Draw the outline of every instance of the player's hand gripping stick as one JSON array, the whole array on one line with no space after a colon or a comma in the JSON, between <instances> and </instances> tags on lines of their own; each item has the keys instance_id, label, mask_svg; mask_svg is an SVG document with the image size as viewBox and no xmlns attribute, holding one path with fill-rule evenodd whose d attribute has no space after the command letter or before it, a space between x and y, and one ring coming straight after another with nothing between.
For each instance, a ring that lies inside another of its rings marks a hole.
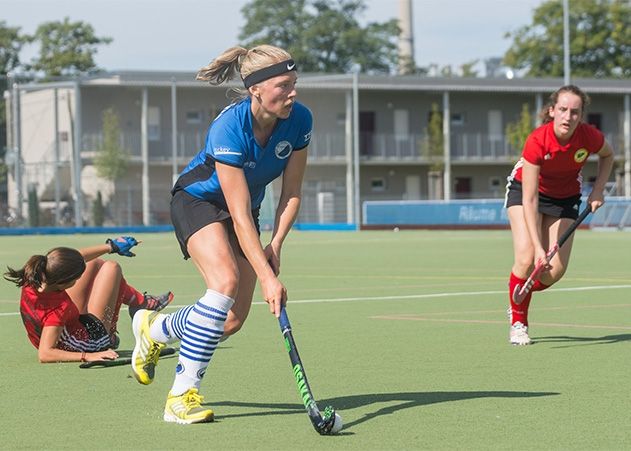
<instances>
[{"instance_id":1,"label":"player's hand gripping stick","mask_svg":"<svg viewBox=\"0 0 631 451\"><path fill-rule=\"evenodd\" d=\"M577 228L591 212L591 207L587 205L587 207L563 234L555 244L547 251L545 261L537 264L523 286L516 285L512 295L515 304L520 304L530 292L534 284L539 278L545 267L549 264L551 260L561 247L573 233Z\"/></svg>"}]
</instances>

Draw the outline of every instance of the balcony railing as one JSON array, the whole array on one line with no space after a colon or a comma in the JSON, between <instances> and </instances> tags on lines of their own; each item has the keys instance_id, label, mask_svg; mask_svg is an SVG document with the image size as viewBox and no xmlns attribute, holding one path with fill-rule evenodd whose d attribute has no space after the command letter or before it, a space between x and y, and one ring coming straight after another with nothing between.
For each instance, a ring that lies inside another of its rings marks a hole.
<instances>
[{"instance_id":1,"label":"balcony railing","mask_svg":"<svg viewBox=\"0 0 631 451\"><path fill-rule=\"evenodd\" d=\"M382 133L360 133L359 148L361 161L408 162L428 163L431 159L426 146L427 135L415 134L402 135ZM521 150L512 149L504 135L492 135L481 133L452 133L450 137L451 160L462 162L510 162L516 160ZM309 149L309 161L332 162L344 162L346 157L346 136L342 133L314 133ZM176 156L179 162L186 162L204 146L205 132L178 134ZM159 139L148 141L149 159L153 161L170 161L172 157L171 133L163 130ZM132 159L141 159L141 141L139 133L122 133L120 143L121 147L127 150ZM102 136L99 132L83 135L83 153L96 152L101 147ZM622 136L607 136L607 140L614 145L622 141Z\"/></svg>"}]
</instances>

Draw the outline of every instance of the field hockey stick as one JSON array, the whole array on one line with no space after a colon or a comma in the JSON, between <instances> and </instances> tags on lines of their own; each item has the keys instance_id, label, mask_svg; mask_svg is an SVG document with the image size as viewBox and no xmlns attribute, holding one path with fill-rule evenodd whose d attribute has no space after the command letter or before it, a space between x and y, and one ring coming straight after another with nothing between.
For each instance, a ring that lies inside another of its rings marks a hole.
<instances>
[{"instance_id":1,"label":"field hockey stick","mask_svg":"<svg viewBox=\"0 0 631 451\"><path fill-rule=\"evenodd\" d=\"M523 286L516 285L513 291L513 300L516 304L520 304L531 290L534 284L539 278L545 267L549 264L551 260L561 247L577 228L591 212L591 207L587 205L587 207L562 235L554 245L549 249L543 262L537 264Z\"/></svg>"},{"instance_id":2,"label":"field hockey stick","mask_svg":"<svg viewBox=\"0 0 631 451\"><path fill-rule=\"evenodd\" d=\"M80 364L79 368L84 369L99 367L108 367L123 366L131 364L132 360L131 358L119 358L111 360L101 360L85 362ZM176 349L167 347L160 350L160 357L171 355L175 353Z\"/></svg>"},{"instance_id":3,"label":"field hockey stick","mask_svg":"<svg viewBox=\"0 0 631 451\"><path fill-rule=\"evenodd\" d=\"M327 406L324 411L324 415L322 415L317 405L308 382L307 377L295 344L290 323L284 307L281 307L279 322L281 331L284 338L285 346L288 352L297 386L304 405L308 415L315 430L322 435L328 435L334 433L333 428L335 423L336 415L335 411L332 406Z\"/></svg>"}]
</instances>

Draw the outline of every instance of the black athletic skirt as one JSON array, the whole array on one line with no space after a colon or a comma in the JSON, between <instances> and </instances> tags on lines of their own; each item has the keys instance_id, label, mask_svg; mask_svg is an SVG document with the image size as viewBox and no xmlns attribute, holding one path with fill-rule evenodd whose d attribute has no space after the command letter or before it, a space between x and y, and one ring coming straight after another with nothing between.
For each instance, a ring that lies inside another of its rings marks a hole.
<instances>
[{"instance_id":1,"label":"black athletic skirt","mask_svg":"<svg viewBox=\"0 0 631 451\"><path fill-rule=\"evenodd\" d=\"M175 230L175 234L185 260L191 257L187 250L187 242L192 235L204 227L212 223L219 222L225 222L229 235L234 242L238 243L231 216L228 211L206 200L195 197L180 188L173 193L170 206L171 219ZM257 231L260 235L259 214L259 209L252 210L252 214ZM239 253L245 257L245 255L239 246Z\"/></svg>"},{"instance_id":2,"label":"black athletic skirt","mask_svg":"<svg viewBox=\"0 0 631 451\"><path fill-rule=\"evenodd\" d=\"M560 199L550 197L545 195L540 192L538 196L538 209L539 213L558 218L563 218L576 219L579 214L579 209L581 202L581 194L571 197ZM505 207L507 208L516 205L522 205L522 183L516 180L511 180L507 186L507 190L505 200Z\"/></svg>"}]
</instances>

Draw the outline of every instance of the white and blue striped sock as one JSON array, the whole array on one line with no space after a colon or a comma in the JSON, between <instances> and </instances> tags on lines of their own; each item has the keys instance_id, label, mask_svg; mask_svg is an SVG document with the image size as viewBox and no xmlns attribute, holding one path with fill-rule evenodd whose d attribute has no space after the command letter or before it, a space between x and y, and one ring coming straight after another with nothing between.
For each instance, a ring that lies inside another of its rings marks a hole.
<instances>
[{"instance_id":1,"label":"white and blue striped sock","mask_svg":"<svg viewBox=\"0 0 631 451\"><path fill-rule=\"evenodd\" d=\"M209 289L206 293L186 314L181 310L174 313L170 320L171 334L182 333L178 363L176 367L176 375L170 394L177 396L182 394L191 388L199 388L202 378L223 333L225 320L231 307L234 303L234 299ZM184 321L184 326L182 331L182 321ZM181 311L181 315L177 316Z\"/></svg>"},{"instance_id":2,"label":"white and blue striped sock","mask_svg":"<svg viewBox=\"0 0 631 451\"><path fill-rule=\"evenodd\" d=\"M183 339L185 326L189 313L194 308L194 304L182 308L170 314L158 314L158 316L152 324L150 328L150 335L153 340L163 343L170 344Z\"/></svg>"}]
</instances>

